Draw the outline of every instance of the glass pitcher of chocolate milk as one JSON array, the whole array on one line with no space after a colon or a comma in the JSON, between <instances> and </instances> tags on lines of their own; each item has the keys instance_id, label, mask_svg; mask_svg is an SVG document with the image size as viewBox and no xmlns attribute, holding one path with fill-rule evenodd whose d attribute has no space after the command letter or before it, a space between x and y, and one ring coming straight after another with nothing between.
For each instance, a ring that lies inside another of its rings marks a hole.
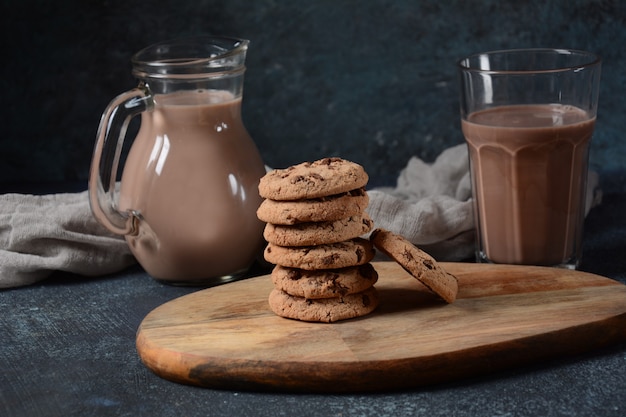
<instances>
[{"instance_id":1,"label":"glass pitcher of chocolate milk","mask_svg":"<svg viewBox=\"0 0 626 417\"><path fill-rule=\"evenodd\" d=\"M175 284L196 285L213 285L234 280L247 271L262 248L263 223L256 218L256 211L261 201L258 191L258 183L265 170L260 154L242 122L241 109L247 40L222 37L200 37L163 42L148 47L132 56L133 74L140 82L137 87L114 98L103 114L97 136L90 173L89 192L92 211L97 220L113 232L124 236L133 254L146 271L157 280ZM141 124L128 153L124 167L118 167L129 121L135 115L140 115Z\"/></svg>"},{"instance_id":2,"label":"glass pitcher of chocolate milk","mask_svg":"<svg viewBox=\"0 0 626 417\"><path fill-rule=\"evenodd\" d=\"M468 146L477 233L477 261L484 262L554 266L574 269L580 266L589 147L596 119L601 61L595 54L583 51L556 49L528 49L497 51L475 54L460 61L462 129Z\"/></svg>"}]
</instances>

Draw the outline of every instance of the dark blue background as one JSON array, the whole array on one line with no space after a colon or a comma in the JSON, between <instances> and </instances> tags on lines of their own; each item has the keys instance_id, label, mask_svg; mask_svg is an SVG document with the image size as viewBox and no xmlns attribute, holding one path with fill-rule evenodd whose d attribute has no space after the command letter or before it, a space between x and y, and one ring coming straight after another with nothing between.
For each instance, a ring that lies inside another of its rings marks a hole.
<instances>
[{"instance_id":1,"label":"dark blue background","mask_svg":"<svg viewBox=\"0 0 626 417\"><path fill-rule=\"evenodd\" d=\"M626 84L626 2L615 0L565 0L529 1L514 0L332 1L249 0L143 1L111 0L3 1L0 20L3 33L1 80L0 184L78 182L86 181L98 120L107 103L116 95L137 85L130 73L130 55L155 41L188 35L209 34L231 35L251 39L244 94L244 119L267 164L278 167L334 154L362 163L375 180L392 181L413 154L430 161L445 148L463 141L459 127L456 61L469 53L505 48L544 47L584 49L599 53L604 61L598 121L590 161L606 177L626 166L626 141L623 137Z\"/></svg>"}]
</instances>

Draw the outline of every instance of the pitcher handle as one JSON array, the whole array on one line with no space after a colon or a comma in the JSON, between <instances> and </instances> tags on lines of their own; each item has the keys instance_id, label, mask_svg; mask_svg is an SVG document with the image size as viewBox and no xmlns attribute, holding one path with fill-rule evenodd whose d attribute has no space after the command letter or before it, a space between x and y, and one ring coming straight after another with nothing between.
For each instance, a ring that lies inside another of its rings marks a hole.
<instances>
[{"instance_id":1,"label":"pitcher handle","mask_svg":"<svg viewBox=\"0 0 626 417\"><path fill-rule=\"evenodd\" d=\"M123 235L134 234L136 230L136 223L138 216L132 209L122 212L117 209L116 192L116 187L118 167L128 125L132 117L145 111L150 111L154 106L152 94L146 86L141 86L121 94L112 100L103 113L98 130L91 164L88 189L90 205L95 218L103 225L113 233Z\"/></svg>"}]
</instances>

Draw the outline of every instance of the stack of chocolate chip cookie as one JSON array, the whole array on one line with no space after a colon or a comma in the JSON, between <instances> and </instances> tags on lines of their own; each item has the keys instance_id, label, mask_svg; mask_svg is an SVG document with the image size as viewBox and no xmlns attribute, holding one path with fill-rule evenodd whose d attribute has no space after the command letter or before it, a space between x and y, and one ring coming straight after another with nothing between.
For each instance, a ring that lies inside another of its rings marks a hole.
<instances>
[{"instance_id":1,"label":"stack of chocolate chip cookie","mask_svg":"<svg viewBox=\"0 0 626 417\"><path fill-rule=\"evenodd\" d=\"M369 201L365 188L369 177L360 165L340 158L327 158L312 162L307 162L267 173L260 181L259 191L264 200L257 212L259 219L267 223L263 236L269 242L264 253L265 259L275 265L271 275L275 287L269 297L270 308L279 316L306 321L331 322L367 315L378 306L378 297L374 285L379 277L371 264L375 252L372 242L359 237L371 231L373 223L365 211Z\"/></svg>"}]
</instances>

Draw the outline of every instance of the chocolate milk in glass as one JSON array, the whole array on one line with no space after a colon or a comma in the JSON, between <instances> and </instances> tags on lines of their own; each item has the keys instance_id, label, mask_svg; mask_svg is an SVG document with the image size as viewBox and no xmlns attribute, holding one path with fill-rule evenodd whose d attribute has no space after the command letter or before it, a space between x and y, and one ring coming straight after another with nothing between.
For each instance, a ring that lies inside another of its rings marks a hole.
<instances>
[{"instance_id":1,"label":"chocolate milk in glass","mask_svg":"<svg viewBox=\"0 0 626 417\"><path fill-rule=\"evenodd\" d=\"M596 119L577 107L560 105L517 105L497 107L473 113L462 121L462 129L469 147L472 178L478 209L475 215L484 254L489 260L498 263L556 265L576 255L576 242L580 242L582 230L572 218L582 219L584 212L588 148Z\"/></svg>"},{"instance_id":2,"label":"chocolate milk in glass","mask_svg":"<svg viewBox=\"0 0 626 417\"><path fill-rule=\"evenodd\" d=\"M461 118L463 131L469 151L474 213L477 235L476 261L483 262L553 266L574 269L580 265L582 252L582 233L584 225L586 183L590 142L597 114L601 61L594 53L569 49L532 48L492 51L473 54L459 61Z\"/></svg>"},{"instance_id":3,"label":"chocolate milk in glass","mask_svg":"<svg viewBox=\"0 0 626 417\"><path fill-rule=\"evenodd\" d=\"M206 91L199 90L155 96L155 111L142 113L141 127L129 153L121 181L119 207L121 211L131 209L140 213L139 234L125 236L131 250L143 261L142 265L154 278L174 276L204 277L216 277L247 269L254 260L254 256L260 248L263 224L256 218L256 211L261 202L260 195L246 190L256 190L259 178L264 174L263 164L240 119L241 98L233 98L228 91ZM189 167L201 167L190 173Z\"/></svg>"}]
</instances>

